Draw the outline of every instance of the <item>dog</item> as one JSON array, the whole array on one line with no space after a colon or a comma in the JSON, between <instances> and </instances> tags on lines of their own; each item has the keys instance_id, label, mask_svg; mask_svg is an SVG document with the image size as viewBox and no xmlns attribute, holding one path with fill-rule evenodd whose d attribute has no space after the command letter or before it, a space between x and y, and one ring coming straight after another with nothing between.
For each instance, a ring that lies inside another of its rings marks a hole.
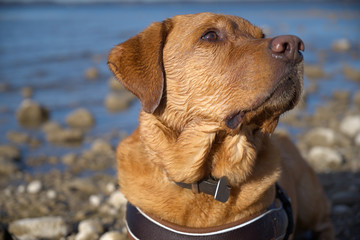
<instances>
[{"instance_id":1,"label":"dog","mask_svg":"<svg viewBox=\"0 0 360 240\"><path fill-rule=\"evenodd\" d=\"M238 229L252 224L265 216L271 218L244 235L249 237L227 237L223 239L292 239L295 234L309 229L315 239L334 239L334 232L330 217L330 206L319 181L314 172L303 159L297 149L285 134L273 134L281 115L295 106L300 98L302 89L304 44L300 38L288 34L267 39L261 29L240 17L210 13L199 13L173 17L150 25L142 32L111 49L108 59L109 68L125 87L137 96L143 106L139 116L139 126L132 134L121 142L117 148L118 177L121 190L129 202L131 209L138 212L134 216L144 215L144 222L138 226L142 220L137 219L132 225L141 230L146 226L145 221L158 222L154 226L180 230L170 230L171 234L180 233L176 236L157 233L136 234L136 230L128 224L129 236L134 239L198 239L195 237L210 237L210 232L217 234L228 230L215 230L226 225ZM286 210L286 218L280 216L280 207L272 207L278 195L283 201L277 205ZM267 231L264 226L273 226L272 236L262 234ZM285 219L285 223L278 223L276 219Z\"/></svg>"}]
</instances>

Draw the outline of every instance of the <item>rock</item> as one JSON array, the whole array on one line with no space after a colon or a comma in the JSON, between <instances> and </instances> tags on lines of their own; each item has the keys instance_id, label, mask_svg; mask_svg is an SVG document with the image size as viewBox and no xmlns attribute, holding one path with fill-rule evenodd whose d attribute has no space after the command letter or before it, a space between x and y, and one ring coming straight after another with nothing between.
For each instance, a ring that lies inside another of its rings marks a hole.
<instances>
[{"instance_id":1,"label":"rock","mask_svg":"<svg viewBox=\"0 0 360 240\"><path fill-rule=\"evenodd\" d=\"M119 80L118 80L114 77L113 77L109 79L109 88L114 91L120 92L125 91L127 91L123 85L121 84Z\"/></svg>"},{"instance_id":2,"label":"rock","mask_svg":"<svg viewBox=\"0 0 360 240\"><path fill-rule=\"evenodd\" d=\"M351 47L350 41L348 39L342 38L343 39L339 39L333 42L332 47L334 51L341 52L349 51Z\"/></svg>"},{"instance_id":3,"label":"rock","mask_svg":"<svg viewBox=\"0 0 360 240\"><path fill-rule=\"evenodd\" d=\"M111 193L115 191L116 189L116 185L114 183L110 182L108 183L107 183L105 188L108 193Z\"/></svg>"},{"instance_id":4,"label":"rock","mask_svg":"<svg viewBox=\"0 0 360 240\"><path fill-rule=\"evenodd\" d=\"M62 128L59 123L51 121L46 123L42 126L42 130L46 133L53 132L59 130L63 129Z\"/></svg>"},{"instance_id":5,"label":"rock","mask_svg":"<svg viewBox=\"0 0 360 240\"><path fill-rule=\"evenodd\" d=\"M335 144L336 138L336 134L332 129L328 128L315 128L306 133L305 138L306 143L311 146L332 146Z\"/></svg>"},{"instance_id":6,"label":"rock","mask_svg":"<svg viewBox=\"0 0 360 240\"><path fill-rule=\"evenodd\" d=\"M42 188L42 184L39 180L35 180L31 182L30 182L27 187L27 192L31 194L35 194L40 192Z\"/></svg>"},{"instance_id":7,"label":"rock","mask_svg":"<svg viewBox=\"0 0 360 240\"><path fill-rule=\"evenodd\" d=\"M333 97L336 101L346 104L348 104L350 100L350 91L342 90L337 90L333 92Z\"/></svg>"},{"instance_id":8,"label":"rock","mask_svg":"<svg viewBox=\"0 0 360 240\"><path fill-rule=\"evenodd\" d=\"M57 192L55 190L49 189L51 190L48 190L46 194L49 199L55 199L57 196Z\"/></svg>"},{"instance_id":9,"label":"rock","mask_svg":"<svg viewBox=\"0 0 360 240\"><path fill-rule=\"evenodd\" d=\"M328 147L316 146L312 148L311 149L308 154L308 161L313 168L317 171L322 172L326 172L332 170L337 169L342 165L343 161L343 159L341 155L336 151Z\"/></svg>"},{"instance_id":10,"label":"rock","mask_svg":"<svg viewBox=\"0 0 360 240\"><path fill-rule=\"evenodd\" d=\"M355 115L357 116L347 116L342 120L340 124L340 128L341 132L350 137L355 137L360 131L360 115Z\"/></svg>"},{"instance_id":11,"label":"rock","mask_svg":"<svg viewBox=\"0 0 360 240\"><path fill-rule=\"evenodd\" d=\"M78 240L88 240L95 239L93 240L99 239L99 235L103 232L103 227L101 223L98 219L88 219L80 222L78 230L79 230L79 232L76 236L75 239Z\"/></svg>"},{"instance_id":12,"label":"rock","mask_svg":"<svg viewBox=\"0 0 360 240\"><path fill-rule=\"evenodd\" d=\"M358 82L360 82L360 69L358 70L353 68L353 67L346 65L345 67L344 65L343 72L344 74L347 79L352 80Z\"/></svg>"},{"instance_id":13,"label":"rock","mask_svg":"<svg viewBox=\"0 0 360 240\"><path fill-rule=\"evenodd\" d=\"M76 154L70 153L67 154L62 157L62 162L67 165L71 165L74 164L77 158Z\"/></svg>"},{"instance_id":14,"label":"rock","mask_svg":"<svg viewBox=\"0 0 360 240\"><path fill-rule=\"evenodd\" d=\"M308 78L315 79L325 78L326 77L326 73L324 72L323 67L316 65L305 65L304 68L304 73Z\"/></svg>"},{"instance_id":15,"label":"rock","mask_svg":"<svg viewBox=\"0 0 360 240\"><path fill-rule=\"evenodd\" d=\"M51 131L47 132L46 137L48 142L49 141L50 143L59 144L80 144L83 140L83 132L79 129L57 129L59 130Z\"/></svg>"},{"instance_id":16,"label":"rock","mask_svg":"<svg viewBox=\"0 0 360 240\"><path fill-rule=\"evenodd\" d=\"M33 91L32 87L26 86L28 87L24 87L21 89L21 93L24 98L31 98L33 95Z\"/></svg>"},{"instance_id":17,"label":"rock","mask_svg":"<svg viewBox=\"0 0 360 240\"><path fill-rule=\"evenodd\" d=\"M359 110L360 108L360 91L357 91L354 95L353 101L354 103L358 108Z\"/></svg>"},{"instance_id":18,"label":"rock","mask_svg":"<svg viewBox=\"0 0 360 240\"><path fill-rule=\"evenodd\" d=\"M95 152L96 153L114 153L114 150L110 143L106 141L101 139L98 139L94 141L91 147L91 151Z\"/></svg>"},{"instance_id":19,"label":"rock","mask_svg":"<svg viewBox=\"0 0 360 240\"><path fill-rule=\"evenodd\" d=\"M106 97L105 101L105 105L108 110L108 111L113 112L122 111L127 109L136 98L132 93L125 91L120 94L118 93L111 93Z\"/></svg>"},{"instance_id":20,"label":"rock","mask_svg":"<svg viewBox=\"0 0 360 240\"><path fill-rule=\"evenodd\" d=\"M356 146L360 146L360 133L358 133L355 138L354 141Z\"/></svg>"},{"instance_id":21,"label":"rock","mask_svg":"<svg viewBox=\"0 0 360 240\"><path fill-rule=\"evenodd\" d=\"M36 127L43 123L49 119L49 111L44 107L39 104L33 100L25 99L21 104L19 108L16 113L16 116L19 123L24 126L29 127Z\"/></svg>"},{"instance_id":22,"label":"rock","mask_svg":"<svg viewBox=\"0 0 360 240\"><path fill-rule=\"evenodd\" d=\"M103 201L104 199L105 198L101 195L92 195L89 197L89 201L91 205L95 207L99 207Z\"/></svg>"},{"instance_id":23,"label":"rock","mask_svg":"<svg viewBox=\"0 0 360 240\"><path fill-rule=\"evenodd\" d=\"M69 114L66 118L66 123L71 127L88 128L93 126L95 122L93 115L87 110L83 108L79 108L81 109L78 109Z\"/></svg>"},{"instance_id":24,"label":"rock","mask_svg":"<svg viewBox=\"0 0 360 240\"><path fill-rule=\"evenodd\" d=\"M0 156L0 176L10 176L10 175L15 173L19 171L20 169L20 167L18 163L13 160L9 158L7 158Z\"/></svg>"},{"instance_id":25,"label":"rock","mask_svg":"<svg viewBox=\"0 0 360 240\"><path fill-rule=\"evenodd\" d=\"M340 192L336 192L332 197L332 200L333 204L341 204L350 205L355 204L360 201L360 194L350 191L338 191Z\"/></svg>"},{"instance_id":26,"label":"rock","mask_svg":"<svg viewBox=\"0 0 360 240\"><path fill-rule=\"evenodd\" d=\"M89 80L94 80L98 78L99 76L99 72L97 68L93 67L88 69L85 71L85 78L87 78Z\"/></svg>"},{"instance_id":27,"label":"rock","mask_svg":"<svg viewBox=\"0 0 360 240\"><path fill-rule=\"evenodd\" d=\"M26 133L11 131L9 131L6 135L7 139L13 143L22 144L30 142L30 136Z\"/></svg>"},{"instance_id":28,"label":"rock","mask_svg":"<svg viewBox=\"0 0 360 240\"><path fill-rule=\"evenodd\" d=\"M11 87L10 87L9 83L5 82L0 82L0 92L5 92L9 90L10 90Z\"/></svg>"},{"instance_id":29,"label":"rock","mask_svg":"<svg viewBox=\"0 0 360 240\"><path fill-rule=\"evenodd\" d=\"M112 206L117 209L125 209L127 201L127 200L123 194L118 190L114 192L109 196L108 203Z\"/></svg>"},{"instance_id":30,"label":"rock","mask_svg":"<svg viewBox=\"0 0 360 240\"><path fill-rule=\"evenodd\" d=\"M67 188L71 190L76 190L81 192L85 194L92 194L98 191L97 187L90 179L86 178L77 178L72 180L71 179L68 183L67 181L66 188Z\"/></svg>"},{"instance_id":31,"label":"rock","mask_svg":"<svg viewBox=\"0 0 360 240\"><path fill-rule=\"evenodd\" d=\"M69 228L66 224L64 219L61 217L42 217L38 218L28 218L15 221L9 224L9 232L16 237L16 239L22 240L37 239L59 239L66 236L69 232Z\"/></svg>"},{"instance_id":32,"label":"rock","mask_svg":"<svg viewBox=\"0 0 360 240\"><path fill-rule=\"evenodd\" d=\"M351 208L345 205L337 205L333 207L332 212L333 215L338 215L342 216L351 214Z\"/></svg>"},{"instance_id":33,"label":"rock","mask_svg":"<svg viewBox=\"0 0 360 240\"><path fill-rule=\"evenodd\" d=\"M3 158L10 159L15 161L19 161L21 157L21 155L20 151L17 147L10 145L0 145L0 159L1 157Z\"/></svg>"},{"instance_id":34,"label":"rock","mask_svg":"<svg viewBox=\"0 0 360 240\"><path fill-rule=\"evenodd\" d=\"M124 240L128 239L126 234L123 234L119 232L115 231L111 231L106 233L101 236L100 240Z\"/></svg>"}]
</instances>

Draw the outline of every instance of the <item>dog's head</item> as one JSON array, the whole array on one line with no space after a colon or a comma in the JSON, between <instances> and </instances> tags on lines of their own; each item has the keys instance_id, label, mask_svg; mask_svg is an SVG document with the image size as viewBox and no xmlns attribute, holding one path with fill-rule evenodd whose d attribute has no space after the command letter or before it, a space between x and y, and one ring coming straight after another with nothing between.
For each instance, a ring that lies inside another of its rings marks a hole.
<instances>
[{"instance_id":1,"label":"dog's head","mask_svg":"<svg viewBox=\"0 0 360 240\"><path fill-rule=\"evenodd\" d=\"M280 115L284 112L294 107L298 101L302 87L303 58L300 50L304 51L304 44L300 39L294 36L280 36L272 38L265 38L261 29L254 26L244 19L233 16L208 13L176 16L161 22L156 22L134 37L116 46L109 55L108 65L118 79L132 92L138 97L145 112L161 116L166 125L180 130L191 120L197 118L219 122L225 130L234 131L242 126L252 126L265 132L272 132L276 126ZM166 117L170 115L174 116L178 119Z\"/></svg>"}]
</instances>

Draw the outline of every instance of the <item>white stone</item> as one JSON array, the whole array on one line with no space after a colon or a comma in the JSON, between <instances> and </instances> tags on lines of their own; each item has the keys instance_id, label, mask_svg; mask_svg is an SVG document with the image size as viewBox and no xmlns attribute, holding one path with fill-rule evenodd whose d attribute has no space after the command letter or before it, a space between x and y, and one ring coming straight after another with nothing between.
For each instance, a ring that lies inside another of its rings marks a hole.
<instances>
[{"instance_id":1,"label":"white stone","mask_svg":"<svg viewBox=\"0 0 360 240\"><path fill-rule=\"evenodd\" d=\"M306 142L312 146L317 146L315 145L322 146L331 146L335 144L336 139L336 135L335 133L332 129L328 128L324 128L320 127L321 128L317 128L313 129L306 134L305 136Z\"/></svg>"},{"instance_id":2,"label":"white stone","mask_svg":"<svg viewBox=\"0 0 360 240\"><path fill-rule=\"evenodd\" d=\"M99 205L103 202L104 198L102 195L92 195L89 197L89 201L92 206L96 207L101 206Z\"/></svg>"},{"instance_id":3,"label":"white stone","mask_svg":"<svg viewBox=\"0 0 360 240\"><path fill-rule=\"evenodd\" d=\"M42 183L38 180L33 180L35 181L30 182L27 187L27 191L28 193L35 194L41 191L42 187Z\"/></svg>"},{"instance_id":4,"label":"white stone","mask_svg":"<svg viewBox=\"0 0 360 240\"><path fill-rule=\"evenodd\" d=\"M360 131L360 115L356 115L358 116L347 116L341 121L340 128L341 132L345 134L350 137L355 137Z\"/></svg>"},{"instance_id":5,"label":"white stone","mask_svg":"<svg viewBox=\"0 0 360 240\"><path fill-rule=\"evenodd\" d=\"M110 182L105 186L107 187L105 187L107 192L110 193L114 192L116 189L116 185L114 183Z\"/></svg>"},{"instance_id":6,"label":"white stone","mask_svg":"<svg viewBox=\"0 0 360 240\"><path fill-rule=\"evenodd\" d=\"M308 160L311 165L318 171L327 171L338 168L343 162L343 159L341 155L336 151L331 148L327 147L316 146L311 149L308 154Z\"/></svg>"},{"instance_id":7,"label":"white stone","mask_svg":"<svg viewBox=\"0 0 360 240\"><path fill-rule=\"evenodd\" d=\"M81 221L78 228L79 232L88 233L94 233L99 234L103 232L103 227L100 221L101 220L95 219L88 219Z\"/></svg>"},{"instance_id":8,"label":"white stone","mask_svg":"<svg viewBox=\"0 0 360 240\"><path fill-rule=\"evenodd\" d=\"M69 229L65 222L65 220L61 217L42 217L38 218L31 218L23 219L12 222L9 226L9 232L16 237L16 239L22 240L39 239L58 239L63 236L65 236L69 233Z\"/></svg>"},{"instance_id":9,"label":"white stone","mask_svg":"<svg viewBox=\"0 0 360 240\"><path fill-rule=\"evenodd\" d=\"M25 187L24 185L19 185L17 188L17 192L20 193L24 193L26 188Z\"/></svg>"},{"instance_id":10,"label":"white stone","mask_svg":"<svg viewBox=\"0 0 360 240\"><path fill-rule=\"evenodd\" d=\"M127 201L127 200L123 194L118 190L114 192L110 195L108 202L110 205L119 210L120 209L125 208Z\"/></svg>"},{"instance_id":11,"label":"white stone","mask_svg":"<svg viewBox=\"0 0 360 240\"><path fill-rule=\"evenodd\" d=\"M79 232L77 235L76 233L75 240L95 240L99 239L99 235L97 233L91 232Z\"/></svg>"},{"instance_id":12,"label":"white stone","mask_svg":"<svg viewBox=\"0 0 360 240\"><path fill-rule=\"evenodd\" d=\"M48 198L51 199L55 199L57 196L57 192L56 191L51 189L52 190L48 190L47 193L46 192Z\"/></svg>"},{"instance_id":13,"label":"white stone","mask_svg":"<svg viewBox=\"0 0 360 240\"><path fill-rule=\"evenodd\" d=\"M105 233L101 236L100 240L123 240L127 239L126 235L119 232L113 231Z\"/></svg>"}]
</instances>

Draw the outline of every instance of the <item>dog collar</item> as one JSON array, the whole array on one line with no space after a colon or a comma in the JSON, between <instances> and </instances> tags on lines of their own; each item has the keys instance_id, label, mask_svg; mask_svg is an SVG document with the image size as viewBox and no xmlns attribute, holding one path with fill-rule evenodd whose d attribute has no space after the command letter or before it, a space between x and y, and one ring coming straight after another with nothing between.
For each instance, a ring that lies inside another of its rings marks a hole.
<instances>
[{"instance_id":1,"label":"dog collar","mask_svg":"<svg viewBox=\"0 0 360 240\"><path fill-rule=\"evenodd\" d=\"M179 186L185 188L190 189L195 193L200 193L200 192L208 194L214 196L214 199L221 202L225 203L228 199L230 195L231 186L228 186L228 181L226 176L224 176L219 179L215 179L211 176L207 178L191 184L179 182L174 182Z\"/></svg>"},{"instance_id":2,"label":"dog collar","mask_svg":"<svg viewBox=\"0 0 360 240\"><path fill-rule=\"evenodd\" d=\"M193 228L181 226L158 218L155 216L142 212L139 208L135 207L128 202L126 214L126 222L129 238L135 240L149 240L153 239L166 240L176 239L177 240L194 240L198 239L207 240L238 239L261 240L274 239L278 240L282 239L287 240L293 231L293 217L291 209L291 203L282 189L276 184L276 198L273 203L266 212L248 221L239 221L214 227L204 228Z\"/></svg>"}]
</instances>

